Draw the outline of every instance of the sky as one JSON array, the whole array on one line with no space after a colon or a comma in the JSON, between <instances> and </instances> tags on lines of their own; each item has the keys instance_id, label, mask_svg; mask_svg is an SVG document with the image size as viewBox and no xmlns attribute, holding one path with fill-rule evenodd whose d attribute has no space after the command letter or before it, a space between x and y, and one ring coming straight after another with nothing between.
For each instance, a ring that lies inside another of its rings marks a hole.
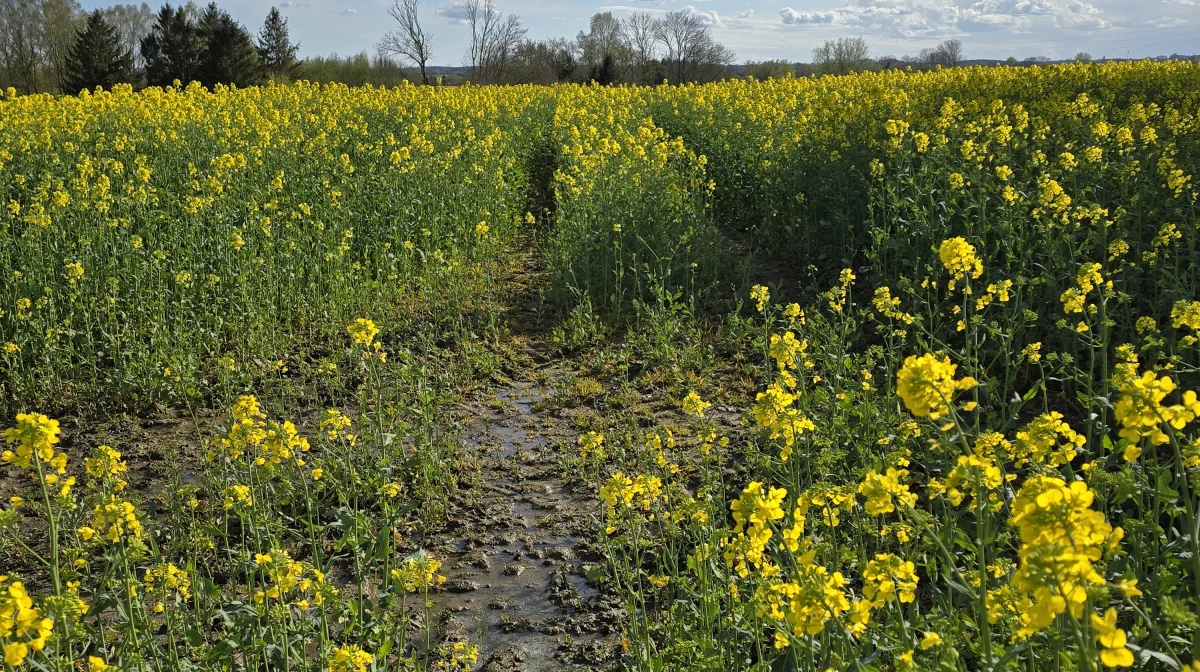
<instances>
[{"instance_id":1,"label":"sky","mask_svg":"<svg viewBox=\"0 0 1200 672\"><path fill-rule=\"evenodd\" d=\"M736 53L737 61L775 59L810 61L813 48L828 39L862 36L868 42L872 57L911 55L951 37L962 40L966 59L1044 56L1053 59L1071 58L1083 50L1096 59L1200 53L1200 0L496 0L501 11L518 14L530 38L572 37L587 27L589 17L597 11L609 11L621 18L637 10L658 14L680 10L694 13L711 26L715 37ZM374 53L374 45L392 26L386 11L392 0L217 0L219 4L256 34L273 3L287 17L292 39L300 44L300 55ZM421 22L432 35L433 65L462 65L469 31L461 21L463 0L421 0ZM108 3L94 0L83 3L89 7Z\"/></svg>"}]
</instances>

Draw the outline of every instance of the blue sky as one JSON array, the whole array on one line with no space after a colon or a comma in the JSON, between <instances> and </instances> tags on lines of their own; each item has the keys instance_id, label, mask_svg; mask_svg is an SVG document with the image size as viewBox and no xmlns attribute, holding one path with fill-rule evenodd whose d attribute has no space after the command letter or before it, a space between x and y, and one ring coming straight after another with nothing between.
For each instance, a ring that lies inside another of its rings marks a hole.
<instances>
[{"instance_id":1,"label":"blue sky","mask_svg":"<svg viewBox=\"0 0 1200 672\"><path fill-rule=\"evenodd\" d=\"M1079 51L1087 51L1095 58L1137 57L1200 52L1200 0L497 0L501 10L519 15L531 38L573 36L586 27L591 13L608 10L621 17L633 11L691 11L710 23L717 38L736 52L738 61L778 58L807 62L814 46L829 38L863 36L870 46L872 56L914 54L949 37L964 42L966 58L1044 57L1071 58ZM288 19L293 40L300 42L302 55L367 51L390 27L386 9L391 0L217 0L255 33L272 4L277 4ZM454 19L463 0L421 0L422 21L433 34L434 64L461 65L468 31Z\"/></svg>"}]
</instances>

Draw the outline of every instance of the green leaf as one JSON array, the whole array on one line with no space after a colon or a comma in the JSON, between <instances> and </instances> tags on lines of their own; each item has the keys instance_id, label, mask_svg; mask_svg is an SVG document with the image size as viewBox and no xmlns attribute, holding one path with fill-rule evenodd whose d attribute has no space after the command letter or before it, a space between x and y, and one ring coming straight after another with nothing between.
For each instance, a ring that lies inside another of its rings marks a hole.
<instances>
[{"instance_id":1,"label":"green leaf","mask_svg":"<svg viewBox=\"0 0 1200 672\"><path fill-rule=\"evenodd\" d=\"M1179 497L1180 493L1171 487L1171 475L1167 470L1163 470L1158 473L1156 488L1156 492L1160 495L1172 501Z\"/></svg>"},{"instance_id":2,"label":"green leaf","mask_svg":"<svg viewBox=\"0 0 1200 672\"><path fill-rule=\"evenodd\" d=\"M1139 646L1127 641L1127 646L1141 659L1141 663L1144 664L1152 658L1162 663L1172 670L1179 670L1181 669L1175 659L1168 655L1158 651Z\"/></svg>"}]
</instances>

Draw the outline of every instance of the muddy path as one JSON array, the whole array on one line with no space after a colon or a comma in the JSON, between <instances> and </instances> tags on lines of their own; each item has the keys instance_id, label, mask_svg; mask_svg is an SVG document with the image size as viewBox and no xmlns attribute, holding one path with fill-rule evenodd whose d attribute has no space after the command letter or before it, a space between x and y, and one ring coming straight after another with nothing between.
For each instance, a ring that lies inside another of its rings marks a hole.
<instances>
[{"instance_id":1,"label":"muddy path","mask_svg":"<svg viewBox=\"0 0 1200 672\"><path fill-rule=\"evenodd\" d=\"M560 471L559 456L575 442L543 403L546 390L528 382L495 389L490 400L465 422L465 449L477 467L477 477L454 495L444 530L426 540L427 550L444 561L445 587L431 598L445 640L468 640L480 648L478 669L491 671L596 670L612 668L622 613L620 607L585 578L588 566L603 560L593 548L595 536L595 493L571 483Z\"/></svg>"}]
</instances>

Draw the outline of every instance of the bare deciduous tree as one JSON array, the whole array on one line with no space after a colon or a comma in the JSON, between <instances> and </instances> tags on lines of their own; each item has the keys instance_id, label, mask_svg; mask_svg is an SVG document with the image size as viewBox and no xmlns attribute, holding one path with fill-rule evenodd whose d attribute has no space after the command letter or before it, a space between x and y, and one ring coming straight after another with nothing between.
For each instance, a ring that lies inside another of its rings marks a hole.
<instances>
[{"instance_id":1,"label":"bare deciduous tree","mask_svg":"<svg viewBox=\"0 0 1200 672\"><path fill-rule=\"evenodd\" d=\"M868 65L869 49L865 40L861 37L841 38L835 41L827 41L821 46L813 49L813 62L820 74L842 75L865 69Z\"/></svg>"},{"instance_id":2,"label":"bare deciduous tree","mask_svg":"<svg viewBox=\"0 0 1200 672\"><path fill-rule=\"evenodd\" d=\"M524 83L548 85L558 82L577 81L577 47L575 42L561 38L540 41L524 40L514 50L511 70L506 81L513 83Z\"/></svg>"},{"instance_id":3,"label":"bare deciduous tree","mask_svg":"<svg viewBox=\"0 0 1200 672\"><path fill-rule=\"evenodd\" d=\"M106 20L116 28L120 36L123 46L133 54L135 70L144 67L145 61L140 52L140 43L142 38L149 33L154 22L155 15L147 3L143 2L139 5L129 4L118 4L110 6L101 10Z\"/></svg>"},{"instance_id":4,"label":"bare deciduous tree","mask_svg":"<svg viewBox=\"0 0 1200 672\"><path fill-rule=\"evenodd\" d=\"M946 67L955 67L959 65L962 60L963 54L963 46L962 42L956 39L947 39L936 47L935 52L936 63Z\"/></svg>"},{"instance_id":5,"label":"bare deciduous tree","mask_svg":"<svg viewBox=\"0 0 1200 672\"><path fill-rule=\"evenodd\" d=\"M948 39L935 47L922 49L918 58L919 63L929 66L956 67L962 61L963 46L961 41L954 39Z\"/></svg>"},{"instance_id":6,"label":"bare deciduous tree","mask_svg":"<svg viewBox=\"0 0 1200 672\"><path fill-rule=\"evenodd\" d=\"M84 15L81 7L76 0L41 0L39 21L40 27L38 34L48 88L53 91L61 91L69 80L68 60L71 49L75 43L78 29L82 26Z\"/></svg>"},{"instance_id":7,"label":"bare deciduous tree","mask_svg":"<svg viewBox=\"0 0 1200 672\"><path fill-rule=\"evenodd\" d=\"M419 68L422 84L428 84L427 63L432 57L429 34L425 32L420 23L418 14L419 0L396 0L388 10L388 14L398 23L397 29L385 34L376 48L382 53L399 55L406 58Z\"/></svg>"},{"instance_id":8,"label":"bare deciduous tree","mask_svg":"<svg viewBox=\"0 0 1200 672\"><path fill-rule=\"evenodd\" d=\"M84 15L77 0L0 0L0 86L12 86L24 92L51 91L61 90L67 79L67 60Z\"/></svg>"},{"instance_id":9,"label":"bare deciduous tree","mask_svg":"<svg viewBox=\"0 0 1200 672\"><path fill-rule=\"evenodd\" d=\"M471 32L468 52L471 80L478 83L498 83L503 81L516 48L524 38L527 32L516 15L506 15L498 9L494 0L467 0L465 6L466 22Z\"/></svg>"},{"instance_id":10,"label":"bare deciduous tree","mask_svg":"<svg viewBox=\"0 0 1200 672\"><path fill-rule=\"evenodd\" d=\"M591 79L607 84L622 76L627 68L628 60L623 37L623 24L608 11L592 15L589 25L589 33L578 33L577 40L581 60Z\"/></svg>"},{"instance_id":11,"label":"bare deciduous tree","mask_svg":"<svg viewBox=\"0 0 1200 672\"><path fill-rule=\"evenodd\" d=\"M624 19L622 34L626 49L630 56L632 72L631 78L635 83L646 84L651 76L650 67L655 59L657 42L656 33L656 22L653 16L647 12L635 12Z\"/></svg>"},{"instance_id":12,"label":"bare deciduous tree","mask_svg":"<svg viewBox=\"0 0 1200 672\"><path fill-rule=\"evenodd\" d=\"M40 14L36 0L0 0L0 77L4 86L12 86L25 93L33 93L39 91L39 69L42 57L38 38Z\"/></svg>"},{"instance_id":13,"label":"bare deciduous tree","mask_svg":"<svg viewBox=\"0 0 1200 672\"><path fill-rule=\"evenodd\" d=\"M709 25L692 12L682 10L668 13L656 23L656 39L665 51L663 60L669 77L675 83L689 81L706 81L717 78L733 60L734 53L714 40Z\"/></svg>"}]
</instances>

